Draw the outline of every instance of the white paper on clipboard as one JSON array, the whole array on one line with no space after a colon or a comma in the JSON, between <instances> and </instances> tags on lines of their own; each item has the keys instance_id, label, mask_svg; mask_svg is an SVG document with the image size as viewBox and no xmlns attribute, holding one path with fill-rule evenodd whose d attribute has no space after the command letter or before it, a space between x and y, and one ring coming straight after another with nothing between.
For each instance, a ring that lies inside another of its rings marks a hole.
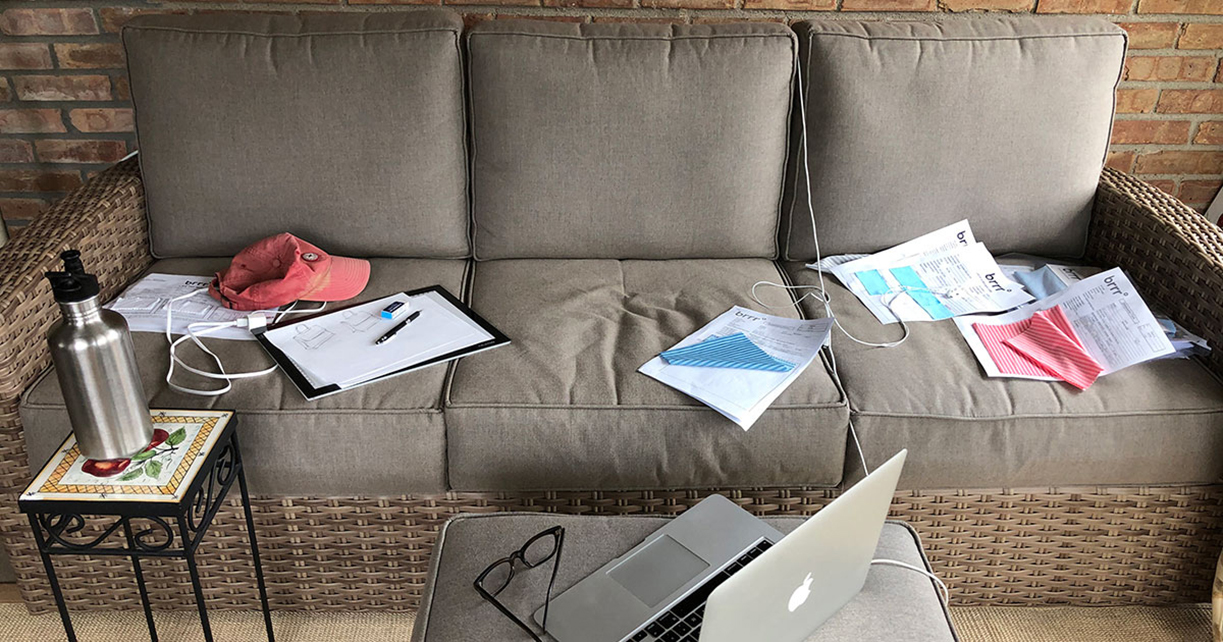
<instances>
[{"instance_id":1,"label":"white paper on clipboard","mask_svg":"<svg viewBox=\"0 0 1223 642\"><path fill-rule=\"evenodd\" d=\"M449 353L456 352L494 338L474 321L459 313L438 292L429 291L413 296L401 293L270 330L263 337L283 353L312 385L318 388L333 385L349 388ZM402 321L403 317L393 320L380 318L381 310L394 301L404 302L420 315L396 334L393 340L377 345L376 340Z\"/></svg>"}]
</instances>

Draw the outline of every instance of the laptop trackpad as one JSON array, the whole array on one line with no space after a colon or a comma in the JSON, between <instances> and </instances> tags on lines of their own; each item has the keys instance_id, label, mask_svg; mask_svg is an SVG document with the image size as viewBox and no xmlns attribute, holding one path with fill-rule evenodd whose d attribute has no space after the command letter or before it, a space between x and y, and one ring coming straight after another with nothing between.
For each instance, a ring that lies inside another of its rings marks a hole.
<instances>
[{"instance_id":1,"label":"laptop trackpad","mask_svg":"<svg viewBox=\"0 0 1223 642\"><path fill-rule=\"evenodd\" d=\"M608 571L609 576L646 605L654 607L703 571L708 568L709 564L668 535L662 535Z\"/></svg>"}]
</instances>

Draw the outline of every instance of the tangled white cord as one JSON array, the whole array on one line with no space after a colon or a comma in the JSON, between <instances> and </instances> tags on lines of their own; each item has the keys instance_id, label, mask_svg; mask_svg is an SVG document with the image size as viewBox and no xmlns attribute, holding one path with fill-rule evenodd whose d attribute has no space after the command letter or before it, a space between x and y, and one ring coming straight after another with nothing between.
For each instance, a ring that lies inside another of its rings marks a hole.
<instances>
[{"instance_id":1,"label":"tangled white cord","mask_svg":"<svg viewBox=\"0 0 1223 642\"><path fill-rule=\"evenodd\" d=\"M227 374L219 357L201 342L201 338L225 328L234 327L261 327L267 325L267 320L262 312L254 312L246 317L230 322L195 322L187 325L186 334L175 340L171 334L173 303L207 292L207 288L200 288L172 299L166 305L166 338L169 344L169 365L165 380L168 386L175 391L200 396L219 396L231 390L233 380L259 377L272 373L279 367L275 364L265 369L255 371ZM196 369L177 357L175 353L177 346L190 339L199 349L210 356L217 366L217 373ZM182 386L172 381L176 364L186 371L205 378L224 380L226 385L218 389L202 390ZM326 304L318 308L307 310L294 310L296 301L288 309L278 312L273 321L275 323L288 314L316 313L324 309Z\"/></svg>"}]
</instances>

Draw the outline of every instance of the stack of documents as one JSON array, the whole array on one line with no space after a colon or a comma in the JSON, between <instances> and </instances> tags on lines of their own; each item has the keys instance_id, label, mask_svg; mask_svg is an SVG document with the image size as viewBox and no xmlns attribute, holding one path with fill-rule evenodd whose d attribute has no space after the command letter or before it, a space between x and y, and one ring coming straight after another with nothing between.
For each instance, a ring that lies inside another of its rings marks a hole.
<instances>
[{"instance_id":1,"label":"stack of documents","mask_svg":"<svg viewBox=\"0 0 1223 642\"><path fill-rule=\"evenodd\" d=\"M1055 316L1051 321L1066 324L1065 334L1078 342L1084 352L1099 365L1099 376L1107 375L1132 365L1172 354L1174 349L1163 329L1125 274L1118 267L1083 279L1052 296L1002 315L975 315L955 318L955 323L989 377L1011 377L1050 381L1069 380L1038 360L1025 370L1001 357L998 346L986 344L998 336L999 330L1017 323L1029 321L1041 312L1059 308L1060 319Z\"/></svg>"},{"instance_id":2,"label":"stack of documents","mask_svg":"<svg viewBox=\"0 0 1223 642\"><path fill-rule=\"evenodd\" d=\"M679 352L682 360L684 350L713 340L715 345L736 345L745 348L736 335L740 335L771 359L792 366L789 370L750 369L741 367L705 367L670 363L661 355L645 363L639 371L706 404L747 431L770 405L806 369L827 340L833 323L831 319L806 320L790 319L760 313L736 306L721 315L668 351L664 355ZM736 354L734 359L752 357Z\"/></svg>"},{"instance_id":3,"label":"stack of documents","mask_svg":"<svg viewBox=\"0 0 1223 642\"><path fill-rule=\"evenodd\" d=\"M1001 270L983 243L976 241L968 222L964 220L876 254L845 261L841 259L826 260L808 267L832 272L882 323L933 321L966 314L1004 311L1032 301L1033 297Z\"/></svg>"},{"instance_id":4,"label":"stack of documents","mask_svg":"<svg viewBox=\"0 0 1223 642\"><path fill-rule=\"evenodd\" d=\"M147 275L127 288L120 296L105 306L123 316L132 332L166 332L166 310L172 300L206 287L213 277L153 273ZM188 325L195 323L229 323L248 316L251 312L231 310L222 306L206 292L200 292L194 296L174 302L171 308L171 333L177 335L186 334ZM244 327L228 327L212 331L206 336L210 339L254 340L254 336ZM277 310L264 310L270 318Z\"/></svg>"}]
</instances>

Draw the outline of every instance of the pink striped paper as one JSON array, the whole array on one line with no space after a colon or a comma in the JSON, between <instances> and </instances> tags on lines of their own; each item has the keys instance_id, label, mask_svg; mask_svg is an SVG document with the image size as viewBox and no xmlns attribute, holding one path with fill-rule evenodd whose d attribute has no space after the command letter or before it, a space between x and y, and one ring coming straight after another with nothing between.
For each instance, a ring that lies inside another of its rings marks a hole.
<instances>
[{"instance_id":1,"label":"pink striped paper","mask_svg":"<svg viewBox=\"0 0 1223 642\"><path fill-rule=\"evenodd\" d=\"M1080 389L1086 389L1092 384L1103 370L1099 363L1086 352L1061 308L1059 306L1035 315L1024 332L1005 341L1006 344L1029 359L1039 364L1055 376Z\"/></svg>"},{"instance_id":2,"label":"pink striped paper","mask_svg":"<svg viewBox=\"0 0 1223 642\"><path fill-rule=\"evenodd\" d=\"M1031 318L1009 324L995 325L978 323L972 325L993 362L1002 374L1011 375L1056 377L1083 390L1093 383L1103 369L1086 351L1061 307L1056 306L1047 310L1036 312Z\"/></svg>"}]
</instances>

